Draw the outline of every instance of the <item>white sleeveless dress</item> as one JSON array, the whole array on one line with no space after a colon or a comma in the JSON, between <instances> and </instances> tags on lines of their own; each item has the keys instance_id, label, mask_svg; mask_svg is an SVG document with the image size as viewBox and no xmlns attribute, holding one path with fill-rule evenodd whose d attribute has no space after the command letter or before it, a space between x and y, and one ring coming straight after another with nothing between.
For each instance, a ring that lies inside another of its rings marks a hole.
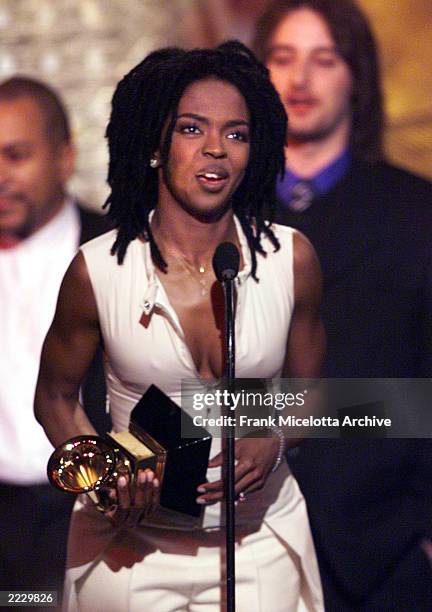
<instances>
[{"instance_id":1,"label":"white sleeveless dress","mask_svg":"<svg viewBox=\"0 0 432 612\"><path fill-rule=\"evenodd\" d=\"M128 429L130 412L149 386L154 384L175 401L181 403L181 380L199 378L177 316L155 271L148 244L136 239L130 243L122 266L109 254L116 235L113 230L81 246L87 266L97 305L105 352L108 395L114 432ZM250 252L239 221L235 218L244 264L236 281L237 296L236 319L236 377L241 378L276 378L281 377L294 302L293 277L293 229L283 226L272 226L282 247L276 252L268 239L261 240L267 256L258 255L257 282L251 276ZM127 609L148 609L132 602L130 577L123 578L122 587L111 584L119 570L101 578L95 567L105 567L106 559L113 568L116 551L135 551L151 543L160 555L165 543L183 542L179 549L196 541L196 548L207 556L212 547L202 543L221 531L221 503L205 507L199 529L193 519L174 524L162 515L133 530L115 528L82 496L76 503L70 527L67 578L65 592L65 607L69 610L83 610L78 606L77 592L93 580L97 592L112 587L113 591L126 591L112 607L113 612L127 605ZM262 490L248 495L247 502L236 506L236 529L247 534L237 552L237 569L241 564L241 556L249 541L267 541L268 549L276 549L275 542L280 542L294 561L292 567L297 574L296 583L299 587L299 608L282 603L252 607L245 603L247 610L323 610L321 584L304 499L287 465L284 461L276 472L270 474ZM220 468L208 469L207 478L211 482L220 478ZM213 439L211 457L220 451L220 440ZM154 612L183 608L161 604ZM186 566L190 556L185 554L186 574L191 579L192 568ZM123 575L132 571L127 561L122 566ZM182 557L177 554L175 565L176 570L183 562ZM139 571L140 561L132 564L133 572ZM213 546L213 555L219 555L219 546ZM179 553L173 544L170 554ZM241 584L241 567L236 574ZM200 610L212 610L217 608L196 608Z\"/></svg>"}]
</instances>

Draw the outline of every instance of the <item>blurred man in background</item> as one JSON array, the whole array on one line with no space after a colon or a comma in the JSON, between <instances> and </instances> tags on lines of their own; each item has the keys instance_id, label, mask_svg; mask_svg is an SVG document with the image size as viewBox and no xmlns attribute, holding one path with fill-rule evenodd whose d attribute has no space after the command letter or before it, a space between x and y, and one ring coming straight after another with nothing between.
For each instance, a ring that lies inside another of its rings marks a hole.
<instances>
[{"instance_id":1,"label":"blurred man in background","mask_svg":"<svg viewBox=\"0 0 432 612\"><path fill-rule=\"evenodd\" d=\"M326 373L328 377L419 377L432 375L432 189L430 183L385 162L382 149L383 115L381 88L374 40L365 16L351 0L279 0L272 4L259 22L254 47L268 67L289 116L289 142L286 151L286 175L277 186L279 202L275 220L298 228L311 240L320 258L324 279L323 318L327 333ZM432 572L421 542L432 533L431 440L381 440L308 440L290 461L307 500L319 560L328 610L432 610Z\"/></svg>"},{"instance_id":2,"label":"blurred man in background","mask_svg":"<svg viewBox=\"0 0 432 612\"><path fill-rule=\"evenodd\" d=\"M52 447L33 415L33 401L42 344L53 316L61 280L80 243L107 229L102 216L83 210L65 191L67 181L73 172L75 156L68 120L63 105L55 93L43 83L28 78L14 77L0 84L0 283L1 305L0 332L0 590L60 589L63 578L67 527L73 499L52 489L47 480L46 467ZM100 430L106 430L106 419L101 405L104 401L103 377L98 383L93 376L83 390L91 419Z\"/></svg>"}]
</instances>

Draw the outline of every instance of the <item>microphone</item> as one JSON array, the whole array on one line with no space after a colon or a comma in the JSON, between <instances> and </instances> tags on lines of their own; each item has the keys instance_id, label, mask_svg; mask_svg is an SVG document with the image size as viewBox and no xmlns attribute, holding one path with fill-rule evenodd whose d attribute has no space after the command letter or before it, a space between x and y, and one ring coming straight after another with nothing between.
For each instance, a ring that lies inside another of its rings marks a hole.
<instances>
[{"instance_id":1,"label":"microphone","mask_svg":"<svg viewBox=\"0 0 432 612\"><path fill-rule=\"evenodd\" d=\"M228 281L232 281L237 275L239 270L240 258L239 252L236 246L230 242L224 242L219 244L215 251L212 262L214 271L217 278L221 283Z\"/></svg>"},{"instance_id":2,"label":"microphone","mask_svg":"<svg viewBox=\"0 0 432 612\"><path fill-rule=\"evenodd\" d=\"M224 361L224 382L228 392L233 392L235 387L235 351L234 280L239 271L240 257L237 247L232 242L223 242L216 248L213 258L213 269L218 280L222 285L224 296L225 315L223 357ZM223 450L223 457L224 489L226 502L225 507L226 531L226 578L227 610L231 612L235 611L235 427L228 422L226 430L226 444ZM224 406L225 417L230 414L230 400Z\"/></svg>"}]
</instances>

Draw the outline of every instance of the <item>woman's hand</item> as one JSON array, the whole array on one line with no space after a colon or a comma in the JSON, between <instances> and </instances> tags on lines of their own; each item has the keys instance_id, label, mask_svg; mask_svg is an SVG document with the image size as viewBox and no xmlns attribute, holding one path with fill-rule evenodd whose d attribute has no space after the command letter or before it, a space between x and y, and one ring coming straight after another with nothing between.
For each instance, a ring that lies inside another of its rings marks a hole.
<instances>
[{"instance_id":1,"label":"woman's hand","mask_svg":"<svg viewBox=\"0 0 432 612\"><path fill-rule=\"evenodd\" d=\"M280 443L278 438L273 437L271 438L243 438L235 441L235 456L237 463L235 470L235 490L237 497L241 493L245 495L261 489L264 485L266 480L276 461L279 453ZM197 490L201 494L196 501L200 504L206 504L215 503L221 501L224 496L223 491L224 485L222 479L212 483L205 483L199 486ZM221 466L223 461L222 452L209 461L209 467L216 467Z\"/></svg>"},{"instance_id":2,"label":"woman's hand","mask_svg":"<svg viewBox=\"0 0 432 612\"><path fill-rule=\"evenodd\" d=\"M104 513L116 526L136 527L143 517L151 515L155 510L159 503L160 489L159 481L155 476L153 471L149 469L144 470L140 469L132 482L126 475L122 475L117 479L117 488L111 488L109 492L109 496L113 504L112 508Z\"/></svg>"}]
</instances>

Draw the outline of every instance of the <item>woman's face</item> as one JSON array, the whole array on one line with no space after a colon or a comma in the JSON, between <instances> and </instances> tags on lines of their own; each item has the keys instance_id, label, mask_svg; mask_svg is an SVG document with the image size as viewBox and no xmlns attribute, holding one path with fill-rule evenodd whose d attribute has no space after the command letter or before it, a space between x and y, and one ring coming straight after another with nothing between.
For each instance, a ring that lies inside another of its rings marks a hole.
<instances>
[{"instance_id":1,"label":"woman's face","mask_svg":"<svg viewBox=\"0 0 432 612\"><path fill-rule=\"evenodd\" d=\"M165 206L179 206L197 218L207 219L218 218L226 209L231 197L237 189L243 179L248 164L250 145L250 119L245 100L236 87L229 83L215 78L207 78L193 83L186 88L179 104L167 163L159 171L159 203Z\"/></svg>"}]
</instances>

